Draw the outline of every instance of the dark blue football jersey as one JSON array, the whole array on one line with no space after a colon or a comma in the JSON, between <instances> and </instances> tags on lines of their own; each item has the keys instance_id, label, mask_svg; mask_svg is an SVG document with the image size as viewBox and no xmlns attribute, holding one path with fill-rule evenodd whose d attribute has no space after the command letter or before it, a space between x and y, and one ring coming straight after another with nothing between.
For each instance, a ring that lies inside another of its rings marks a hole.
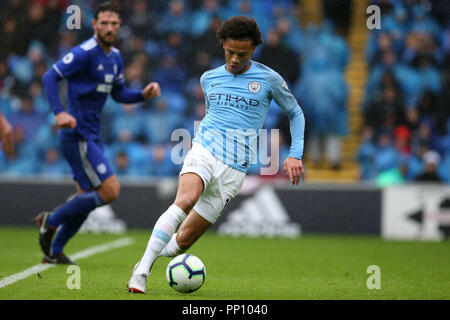
<instances>
[{"instance_id":1,"label":"dark blue football jersey","mask_svg":"<svg viewBox=\"0 0 450 320\"><path fill-rule=\"evenodd\" d=\"M77 126L73 129L67 129L63 130L64 133L69 134L77 133L87 139L100 139L100 124L101 112L108 95L116 85L123 85L124 80L123 73L123 60L119 50L113 47L108 55L98 43L96 38L94 37L75 47L61 59L53 65L53 69L57 72L60 77L67 79L68 85L68 93L66 111L77 119Z\"/></svg>"}]
</instances>

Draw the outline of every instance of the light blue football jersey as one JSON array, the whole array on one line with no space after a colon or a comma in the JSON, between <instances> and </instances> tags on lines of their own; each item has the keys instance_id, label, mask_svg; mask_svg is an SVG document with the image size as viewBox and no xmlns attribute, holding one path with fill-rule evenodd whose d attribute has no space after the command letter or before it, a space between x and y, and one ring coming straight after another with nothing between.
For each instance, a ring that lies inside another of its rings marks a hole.
<instances>
[{"instance_id":1,"label":"light blue football jersey","mask_svg":"<svg viewBox=\"0 0 450 320\"><path fill-rule=\"evenodd\" d=\"M304 133L305 121L303 113L296 99L290 91L283 78L277 72L259 62L251 61L251 66L247 71L241 74L232 74L226 70L226 65L207 71L201 76L200 83L205 96L206 113L197 130L193 141L200 144L209 150L214 156L228 165L240 171L247 172L248 165L256 163L257 156L258 136L263 126L272 98L289 118L292 141L289 156L302 160L304 141Z\"/></svg>"}]
</instances>

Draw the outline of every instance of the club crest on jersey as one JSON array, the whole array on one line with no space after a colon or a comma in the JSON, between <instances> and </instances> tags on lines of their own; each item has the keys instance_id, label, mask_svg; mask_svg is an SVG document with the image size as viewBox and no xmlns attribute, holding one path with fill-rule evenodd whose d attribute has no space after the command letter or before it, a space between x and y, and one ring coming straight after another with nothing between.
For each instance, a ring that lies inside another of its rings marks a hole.
<instances>
[{"instance_id":1,"label":"club crest on jersey","mask_svg":"<svg viewBox=\"0 0 450 320\"><path fill-rule=\"evenodd\" d=\"M74 58L74 54L71 52L67 53L62 59L63 63L68 64L72 62Z\"/></svg>"},{"instance_id":2,"label":"club crest on jersey","mask_svg":"<svg viewBox=\"0 0 450 320\"><path fill-rule=\"evenodd\" d=\"M105 174L107 170L106 165L104 163L100 163L97 167L97 171L101 174Z\"/></svg>"},{"instance_id":3,"label":"club crest on jersey","mask_svg":"<svg viewBox=\"0 0 450 320\"><path fill-rule=\"evenodd\" d=\"M255 81L253 81L249 83L248 88L250 92L255 93L259 92L261 90L261 86L259 82Z\"/></svg>"}]
</instances>

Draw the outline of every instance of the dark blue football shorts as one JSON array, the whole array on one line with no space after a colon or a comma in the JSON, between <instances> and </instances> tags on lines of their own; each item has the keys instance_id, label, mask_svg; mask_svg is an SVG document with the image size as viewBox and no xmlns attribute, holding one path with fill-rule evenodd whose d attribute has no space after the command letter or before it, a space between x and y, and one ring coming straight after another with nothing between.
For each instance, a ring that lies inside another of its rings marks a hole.
<instances>
[{"instance_id":1,"label":"dark blue football shorts","mask_svg":"<svg viewBox=\"0 0 450 320\"><path fill-rule=\"evenodd\" d=\"M73 179L78 183L83 191L87 191L98 188L105 180L114 174L104 152L103 143L99 140L85 140L75 137L59 134L59 140L62 152L65 158L71 167Z\"/></svg>"}]
</instances>

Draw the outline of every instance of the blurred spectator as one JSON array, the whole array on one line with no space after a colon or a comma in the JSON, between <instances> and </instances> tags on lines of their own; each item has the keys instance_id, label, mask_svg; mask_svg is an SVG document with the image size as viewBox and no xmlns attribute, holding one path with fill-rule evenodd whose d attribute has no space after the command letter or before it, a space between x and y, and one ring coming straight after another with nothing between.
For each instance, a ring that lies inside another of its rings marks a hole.
<instances>
[{"instance_id":1,"label":"blurred spectator","mask_svg":"<svg viewBox=\"0 0 450 320\"><path fill-rule=\"evenodd\" d=\"M131 13L127 17L127 25L130 26L135 37L144 38L149 34L153 32L154 18L151 12L148 7L148 1L144 0L133 0L132 3Z\"/></svg>"},{"instance_id":2,"label":"blurred spectator","mask_svg":"<svg viewBox=\"0 0 450 320\"><path fill-rule=\"evenodd\" d=\"M183 0L170 0L169 3L168 9L161 14L156 22L156 32L161 36L165 35L171 32L178 32L186 35L191 33L190 22L191 20L190 13Z\"/></svg>"},{"instance_id":3,"label":"blurred spectator","mask_svg":"<svg viewBox=\"0 0 450 320\"><path fill-rule=\"evenodd\" d=\"M376 185L379 187L386 187L392 185L396 185L403 184L405 181L405 176L407 173L407 169L408 171L407 165L403 163L402 162L399 166L389 169L378 174L376 178Z\"/></svg>"},{"instance_id":4,"label":"blurred spectator","mask_svg":"<svg viewBox=\"0 0 450 320\"><path fill-rule=\"evenodd\" d=\"M362 136L362 142L358 149L357 154L357 159L360 164L360 170L359 175L361 180L373 180L376 176L375 162L376 147L374 143L374 138L373 127L367 126L363 129Z\"/></svg>"},{"instance_id":5,"label":"blurred spectator","mask_svg":"<svg viewBox=\"0 0 450 320\"><path fill-rule=\"evenodd\" d=\"M182 127L188 130L192 138L194 137L195 131L195 122L197 121L201 121L205 115L206 114L206 110L204 102L199 102L195 105L194 109L194 113L190 116L185 119Z\"/></svg>"},{"instance_id":6,"label":"blurred spectator","mask_svg":"<svg viewBox=\"0 0 450 320\"><path fill-rule=\"evenodd\" d=\"M183 64L187 63L183 60L186 58L185 55L190 49L187 42L185 41L185 37L182 33L178 32L170 32L167 36L166 42L161 43L161 49L160 49L162 57L166 56L166 55L179 57L179 58L183 57L176 63Z\"/></svg>"},{"instance_id":7,"label":"blurred spectator","mask_svg":"<svg viewBox=\"0 0 450 320\"><path fill-rule=\"evenodd\" d=\"M34 102L30 96L25 96L22 100L21 108L17 111L12 114L10 118L10 122L15 129L20 129L23 135L23 139L27 142L33 142L33 140L41 126L45 123L47 117L43 114L38 112L34 107Z\"/></svg>"},{"instance_id":8,"label":"blurred spectator","mask_svg":"<svg viewBox=\"0 0 450 320\"><path fill-rule=\"evenodd\" d=\"M200 50L207 52L211 57L212 62L215 60L220 61L219 64L223 64L223 49L218 43L216 35L216 31L220 26L222 22L219 16L215 16L210 19L210 23L205 31L198 37L194 38L193 45L192 49L194 53Z\"/></svg>"},{"instance_id":9,"label":"blurred spectator","mask_svg":"<svg viewBox=\"0 0 450 320\"><path fill-rule=\"evenodd\" d=\"M176 113L168 111L167 101L163 95L155 100L155 108L149 111L147 116L145 119L145 132L147 140L152 144L160 144L170 142L171 135L174 130L181 127L183 119L183 114Z\"/></svg>"},{"instance_id":10,"label":"blurred spectator","mask_svg":"<svg viewBox=\"0 0 450 320\"><path fill-rule=\"evenodd\" d=\"M205 33L210 26L213 19L220 15L220 5L219 0L203 0L202 6L194 11L192 15L192 32L193 36L199 36Z\"/></svg>"},{"instance_id":11,"label":"blurred spectator","mask_svg":"<svg viewBox=\"0 0 450 320\"><path fill-rule=\"evenodd\" d=\"M440 27L436 20L429 14L429 9L421 4L417 3L412 5L411 12L412 16L411 27L411 31L415 31L432 35L436 39L438 39L441 31Z\"/></svg>"},{"instance_id":12,"label":"blurred spectator","mask_svg":"<svg viewBox=\"0 0 450 320\"><path fill-rule=\"evenodd\" d=\"M393 45L393 41L389 33L381 31L377 35L373 34L370 36L369 34L369 40L365 50L366 58L370 68L374 68L373 67L381 62L382 53L389 50L396 51Z\"/></svg>"},{"instance_id":13,"label":"blurred spectator","mask_svg":"<svg viewBox=\"0 0 450 320\"><path fill-rule=\"evenodd\" d=\"M21 41L17 41L17 36L19 32L18 21L10 16L4 19L0 20L0 58L4 59L9 55L17 54L18 55L22 55L26 52L27 48L27 43Z\"/></svg>"},{"instance_id":14,"label":"blurred spectator","mask_svg":"<svg viewBox=\"0 0 450 320\"><path fill-rule=\"evenodd\" d=\"M151 165L149 168L149 175L157 177L167 177L174 176L178 172L179 168L173 162L171 158L171 146L167 145L158 144L151 148Z\"/></svg>"},{"instance_id":15,"label":"blurred spectator","mask_svg":"<svg viewBox=\"0 0 450 320\"><path fill-rule=\"evenodd\" d=\"M440 163L440 156L437 152L433 151L427 151L423 156L423 161L425 165L425 169L424 170L420 175L416 177L415 181L428 182L442 182L442 180L439 176L437 172L438 167Z\"/></svg>"},{"instance_id":16,"label":"blurred spectator","mask_svg":"<svg viewBox=\"0 0 450 320\"><path fill-rule=\"evenodd\" d=\"M125 150L120 150L120 151L116 153L115 158L114 165L113 163L114 171L120 177L127 176L131 176L135 177L139 175L142 171L137 170L136 166L133 166L130 162L129 156Z\"/></svg>"},{"instance_id":17,"label":"blurred spectator","mask_svg":"<svg viewBox=\"0 0 450 320\"><path fill-rule=\"evenodd\" d=\"M61 33L59 38L57 52L55 53L55 57L58 58L62 58L70 49L76 45L77 41L77 37L75 33L70 31L66 31Z\"/></svg>"},{"instance_id":18,"label":"blurred spectator","mask_svg":"<svg viewBox=\"0 0 450 320\"><path fill-rule=\"evenodd\" d=\"M284 43L298 54L301 54L305 48L305 44L304 35L299 26L298 21L291 16L281 16L277 18L276 23L274 27L280 35ZM271 28L273 26L268 26L267 29Z\"/></svg>"},{"instance_id":19,"label":"blurred spectator","mask_svg":"<svg viewBox=\"0 0 450 320\"><path fill-rule=\"evenodd\" d=\"M405 122L404 107L403 99L398 87L394 84L388 84L380 90L376 90L372 96L365 112L365 123L376 130L390 128L392 131L396 126ZM386 77L390 77L390 74L386 74Z\"/></svg>"},{"instance_id":20,"label":"blurred spectator","mask_svg":"<svg viewBox=\"0 0 450 320\"><path fill-rule=\"evenodd\" d=\"M191 57L195 59L189 64L188 72L189 70L189 76L194 79L198 80L204 72L210 69L211 69L212 57L210 53L205 50L194 51Z\"/></svg>"},{"instance_id":21,"label":"blurred spectator","mask_svg":"<svg viewBox=\"0 0 450 320\"><path fill-rule=\"evenodd\" d=\"M401 162L401 156L397 149L394 147L393 138L389 131L385 131L378 134L376 142L376 151L374 160L375 168L377 172L381 172L389 170L398 167Z\"/></svg>"},{"instance_id":22,"label":"blurred spectator","mask_svg":"<svg viewBox=\"0 0 450 320\"><path fill-rule=\"evenodd\" d=\"M308 142L310 155L314 163L318 166L321 162L322 154L326 154L327 160L334 169L339 169L341 162L341 137L348 133L347 116L348 118L347 106L348 88L343 75L339 69L335 68L330 68L327 64L327 56L324 50L317 50L314 55L308 59L309 66L301 80L297 85L295 91L302 103L309 128L309 135Z\"/></svg>"},{"instance_id":23,"label":"blurred spectator","mask_svg":"<svg viewBox=\"0 0 450 320\"><path fill-rule=\"evenodd\" d=\"M27 16L26 22L23 27L25 28L24 32L25 38L21 41L25 41L28 45L32 42L37 40L41 42L49 49L55 49L56 45L57 37L54 37L55 30L58 30L59 24L59 18L58 12L55 14L49 15L44 6L41 2L36 1L32 1L28 7Z\"/></svg>"},{"instance_id":24,"label":"blurred spectator","mask_svg":"<svg viewBox=\"0 0 450 320\"><path fill-rule=\"evenodd\" d=\"M275 101L272 100L268 111L266 117L263 127L263 128L268 129L273 129L273 128L277 129L279 128L278 124L280 123L280 117L285 116L280 108Z\"/></svg>"},{"instance_id":25,"label":"blurred spectator","mask_svg":"<svg viewBox=\"0 0 450 320\"><path fill-rule=\"evenodd\" d=\"M143 129L144 131L143 112L134 104L122 104L122 110L119 115L112 120L112 134L114 139L119 140L127 139L134 141L142 141L146 138L142 136ZM125 139L124 136L130 137Z\"/></svg>"},{"instance_id":26,"label":"blurred spectator","mask_svg":"<svg viewBox=\"0 0 450 320\"><path fill-rule=\"evenodd\" d=\"M176 55L172 54L173 55L167 55L163 57L159 67L156 68L153 75L153 80L159 83L161 87L166 91L183 92L184 88L184 84L187 79L187 72L186 68L178 63L178 59Z\"/></svg>"},{"instance_id":27,"label":"blurred spectator","mask_svg":"<svg viewBox=\"0 0 450 320\"><path fill-rule=\"evenodd\" d=\"M45 157L43 162L39 164L38 173L46 176L46 178L57 179L64 175L70 175L70 169L65 161L61 157L57 147L51 147L45 151Z\"/></svg>"},{"instance_id":28,"label":"blurred spectator","mask_svg":"<svg viewBox=\"0 0 450 320\"><path fill-rule=\"evenodd\" d=\"M380 63L375 66L369 75L365 91L365 103L363 106L364 110L367 106L367 100L371 97L371 93L380 85L383 75L387 72L391 72L394 76L406 98L405 105L408 108L416 106L418 102L420 94L421 79L417 71L411 67L400 62L398 62L395 53L391 50L387 50L382 53L381 63Z\"/></svg>"},{"instance_id":29,"label":"blurred spectator","mask_svg":"<svg viewBox=\"0 0 450 320\"><path fill-rule=\"evenodd\" d=\"M282 44L280 35L277 31L272 29L267 34L267 38L262 47L258 56L258 60L262 63L271 68L276 68L278 73L290 84L295 83L300 74L300 67L299 58L293 50Z\"/></svg>"},{"instance_id":30,"label":"blurred spectator","mask_svg":"<svg viewBox=\"0 0 450 320\"><path fill-rule=\"evenodd\" d=\"M42 82L40 81L34 80L30 85L28 90L32 100L33 100L36 111L42 114L45 114L49 112L50 108L47 98L44 93L43 91Z\"/></svg>"},{"instance_id":31,"label":"blurred spectator","mask_svg":"<svg viewBox=\"0 0 450 320\"><path fill-rule=\"evenodd\" d=\"M427 56L421 55L416 57L412 64L416 69L420 78L421 83L420 88L420 95L424 94L425 91L431 91L435 94L439 94L441 89L441 80L439 72L437 68L433 65L431 59Z\"/></svg>"},{"instance_id":32,"label":"blurred spectator","mask_svg":"<svg viewBox=\"0 0 450 320\"><path fill-rule=\"evenodd\" d=\"M352 0L322 0L322 4L323 14L325 19L329 19L340 32L343 36L347 36L349 30L351 14L352 14Z\"/></svg>"},{"instance_id":33,"label":"blurred spectator","mask_svg":"<svg viewBox=\"0 0 450 320\"><path fill-rule=\"evenodd\" d=\"M396 149L399 153L402 158L407 159L411 154L411 135L410 131L407 126L403 125L399 125L401 126L397 126L394 130L394 144Z\"/></svg>"}]
</instances>

